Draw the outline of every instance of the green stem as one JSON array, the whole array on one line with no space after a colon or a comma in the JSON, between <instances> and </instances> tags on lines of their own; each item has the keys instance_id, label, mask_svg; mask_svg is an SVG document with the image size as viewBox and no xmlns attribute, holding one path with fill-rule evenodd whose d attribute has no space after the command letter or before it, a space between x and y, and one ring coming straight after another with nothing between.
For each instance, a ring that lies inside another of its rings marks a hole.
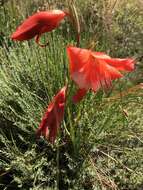
<instances>
[{"instance_id":1,"label":"green stem","mask_svg":"<svg viewBox=\"0 0 143 190\"><path fill-rule=\"evenodd\" d=\"M76 32L77 47L79 47L80 43L80 24L78 15L77 10L75 4L76 3L72 0L68 2L69 12L65 11L66 14L69 18L73 24L75 28Z\"/></svg>"}]
</instances>

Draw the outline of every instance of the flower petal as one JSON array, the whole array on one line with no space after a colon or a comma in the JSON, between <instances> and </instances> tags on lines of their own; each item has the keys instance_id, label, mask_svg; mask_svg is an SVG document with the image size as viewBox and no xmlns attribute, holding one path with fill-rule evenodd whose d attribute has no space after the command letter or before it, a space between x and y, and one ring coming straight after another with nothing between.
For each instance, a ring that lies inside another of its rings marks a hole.
<instances>
[{"instance_id":1,"label":"flower petal","mask_svg":"<svg viewBox=\"0 0 143 190\"><path fill-rule=\"evenodd\" d=\"M124 71L133 71L134 70L135 60L130 58L126 59L112 58L110 59L104 59L105 62L119 70Z\"/></svg>"},{"instance_id":2,"label":"flower petal","mask_svg":"<svg viewBox=\"0 0 143 190\"><path fill-rule=\"evenodd\" d=\"M70 71L71 75L75 73L73 72L79 72L79 71L81 68L82 67L87 63L90 55L90 51L85 49L77 48L72 46L68 46L67 49L68 59L69 57Z\"/></svg>"},{"instance_id":3,"label":"flower petal","mask_svg":"<svg viewBox=\"0 0 143 190\"><path fill-rule=\"evenodd\" d=\"M13 33L11 37L13 40L20 40L18 41L28 40L34 37L38 34L39 34L41 29L41 25L36 23L30 22L25 22L27 23L23 23L16 31L16 32Z\"/></svg>"},{"instance_id":4,"label":"flower petal","mask_svg":"<svg viewBox=\"0 0 143 190\"><path fill-rule=\"evenodd\" d=\"M123 59L117 58L112 58L104 53L100 52L93 52L93 55L97 58L103 60L110 65L121 71L132 71L134 70L135 60L130 58Z\"/></svg>"},{"instance_id":5,"label":"flower petal","mask_svg":"<svg viewBox=\"0 0 143 190\"><path fill-rule=\"evenodd\" d=\"M92 52L92 53L96 58L103 59L107 59L105 58L109 59L112 58L103 52Z\"/></svg>"},{"instance_id":6,"label":"flower petal","mask_svg":"<svg viewBox=\"0 0 143 190\"><path fill-rule=\"evenodd\" d=\"M90 67L90 71L88 76L88 80L90 80L90 88L94 90L95 92L101 88L108 89L111 85L111 81L122 77L122 74L115 68L109 65L105 62L104 61L99 59L98 61L95 57L93 60L92 58L90 65L91 65Z\"/></svg>"}]
</instances>

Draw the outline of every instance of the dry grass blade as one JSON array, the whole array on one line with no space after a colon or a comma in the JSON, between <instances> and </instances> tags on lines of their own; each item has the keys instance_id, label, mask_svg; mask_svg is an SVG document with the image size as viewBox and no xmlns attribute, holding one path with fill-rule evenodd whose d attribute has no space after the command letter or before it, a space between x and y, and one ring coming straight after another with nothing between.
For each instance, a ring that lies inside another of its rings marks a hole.
<instances>
[{"instance_id":1,"label":"dry grass blade","mask_svg":"<svg viewBox=\"0 0 143 190\"><path fill-rule=\"evenodd\" d=\"M77 46L79 46L80 42L80 31L81 33L80 27L80 23L79 18L75 4L74 0L72 0L68 2L69 10L71 18L71 20L73 23L73 24L75 27L77 34Z\"/></svg>"}]
</instances>

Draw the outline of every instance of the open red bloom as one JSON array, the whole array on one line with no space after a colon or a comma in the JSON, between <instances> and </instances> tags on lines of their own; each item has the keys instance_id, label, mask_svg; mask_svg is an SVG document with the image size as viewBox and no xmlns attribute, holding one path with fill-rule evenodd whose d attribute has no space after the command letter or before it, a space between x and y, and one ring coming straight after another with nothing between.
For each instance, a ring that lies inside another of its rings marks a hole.
<instances>
[{"instance_id":1,"label":"open red bloom","mask_svg":"<svg viewBox=\"0 0 143 190\"><path fill-rule=\"evenodd\" d=\"M54 143L55 139L56 139L57 133L64 116L64 110L66 98L66 88L67 88L66 86L62 88L53 99L51 103L49 105L46 112L43 117L41 122L37 131L37 135L38 137L42 135L46 138L52 143Z\"/></svg>"},{"instance_id":2,"label":"open red bloom","mask_svg":"<svg viewBox=\"0 0 143 190\"><path fill-rule=\"evenodd\" d=\"M52 10L50 11L44 11L38 12L26 19L17 29L12 35L11 38L14 40L18 40L20 41L32 39L34 37L36 37L36 42L39 43L39 37L40 37L42 33L49 32L56 28L59 24L62 19L68 14L63 11L59 10Z\"/></svg>"},{"instance_id":3,"label":"open red bloom","mask_svg":"<svg viewBox=\"0 0 143 190\"><path fill-rule=\"evenodd\" d=\"M123 75L118 71L132 71L134 68L135 61L133 59L129 58L126 59L112 58L104 53L100 52L93 52L90 50L69 46L68 48L67 46L67 51L69 59L70 65L70 72L72 80L78 85L79 89L73 98L74 103L76 103L80 101L86 94L86 92L90 89L94 91L95 92L101 88L108 89L111 85L111 81L122 77Z\"/></svg>"}]
</instances>

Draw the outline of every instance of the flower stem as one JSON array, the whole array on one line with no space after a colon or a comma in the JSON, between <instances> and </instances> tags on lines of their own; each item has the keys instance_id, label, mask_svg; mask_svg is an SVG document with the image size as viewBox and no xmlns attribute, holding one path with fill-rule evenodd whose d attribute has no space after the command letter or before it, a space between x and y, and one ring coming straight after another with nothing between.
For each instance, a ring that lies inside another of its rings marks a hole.
<instances>
[{"instance_id":1,"label":"flower stem","mask_svg":"<svg viewBox=\"0 0 143 190\"><path fill-rule=\"evenodd\" d=\"M77 43L77 47L79 47L80 43L80 25L79 18L77 13L77 9L76 9L74 1L72 0L73 1L69 1L68 4L69 8L69 12L65 11L66 14L69 18L73 24L75 28L77 35L76 33L77 37L76 35Z\"/></svg>"},{"instance_id":2,"label":"flower stem","mask_svg":"<svg viewBox=\"0 0 143 190\"><path fill-rule=\"evenodd\" d=\"M60 152L59 142L58 140L57 153L56 161L57 163L57 180L56 178L57 184L57 190L59 190L60 174L60 162L59 164Z\"/></svg>"}]
</instances>

